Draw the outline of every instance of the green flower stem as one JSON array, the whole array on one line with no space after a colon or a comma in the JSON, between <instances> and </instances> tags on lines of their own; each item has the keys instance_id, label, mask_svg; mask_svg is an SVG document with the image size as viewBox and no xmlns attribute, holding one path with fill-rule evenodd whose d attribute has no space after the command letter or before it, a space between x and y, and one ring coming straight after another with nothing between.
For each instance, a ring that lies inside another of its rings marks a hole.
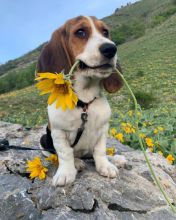
<instances>
[{"instance_id":1,"label":"green flower stem","mask_svg":"<svg viewBox=\"0 0 176 220\"><path fill-rule=\"evenodd\" d=\"M135 108L135 117L136 121L137 133L138 139L142 150L146 161L149 168L151 174L156 184L160 190L164 197L167 203L171 208L174 213L176 213L176 207L172 205L172 204L169 197L168 196L163 188L161 183L155 174L155 173L152 166L150 161L147 155L144 147L142 141L141 137L139 135L139 129L138 124L139 122L137 114L138 108L138 104L135 96L133 92L127 82L123 76L118 70L119 69L115 69L117 73L121 78L128 89L133 99Z\"/></svg>"},{"instance_id":2,"label":"green flower stem","mask_svg":"<svg viewBox=\"0 0 176 220\"><path fill-rule=\"evenodd\" d=\"M70 79L72 75L74 70L79 63L81 61L78 60L77 59L71 68L69 72L66 76L66 78Z\"/></svg>"}]
</instances>

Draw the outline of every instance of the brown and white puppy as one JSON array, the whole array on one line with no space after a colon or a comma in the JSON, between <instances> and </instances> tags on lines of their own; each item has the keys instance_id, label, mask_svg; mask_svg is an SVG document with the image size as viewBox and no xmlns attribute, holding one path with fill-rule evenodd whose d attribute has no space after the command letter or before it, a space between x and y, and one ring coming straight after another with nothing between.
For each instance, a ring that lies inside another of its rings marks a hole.
<instances>
[{"instance_id":1,"label":"brown and white puppy","mask_svg":"<svg viewBox=\"0 0 176 220\"><path fill-rule=\"evenodd\" d=\"M112 178L116 177L118 173L117 167L109 161L106 155L106 141L108 130L108 124L111 114L111 109L105 97L103 96L101 91L103 87L109 92L116 92L121 88L122 84L117 75L113 71L117 61L116 46L110 39L108 28L103 22L94 17L80 16L68 21L53 33L51 39L44 48L40 56L37 69L37 72L60 72L64 70L65 73L68 73L75 60L79 59L81 62L80 66L74 73L74 77L75 81L74 85L74 89L79 99L84 102L88 103L94 100L88 107L88 120L85 126L85 129L79 141L74 148L71 147L76 137L78 128L80 127L82 122L81 119L82 108L77 107L73 110L68 110L64 111L55 107L56 103L48 106L48 112L50 128L54 146L59 157L59 167L53 179L53 184L61 186L74 182L77 172L76 166L82 166L82 162L76 161L80 164L75 164L75 158L80 158L85 155L90 154L92 155L95 161L96 169L99 173L101 175ZM119 162L125 162L125 157L119 157Z\"/></svg>"}]
</instances>

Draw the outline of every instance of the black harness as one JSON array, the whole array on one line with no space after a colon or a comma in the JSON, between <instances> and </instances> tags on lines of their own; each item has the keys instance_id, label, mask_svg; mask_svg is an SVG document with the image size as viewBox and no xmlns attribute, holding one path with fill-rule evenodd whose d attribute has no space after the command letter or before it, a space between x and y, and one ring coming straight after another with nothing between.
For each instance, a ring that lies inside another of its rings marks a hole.
<instances>
[{"instance_id":1,"label":"black harness","mask_svg":"<svg viewBox=\"0 0 176 220\"><path fill-rule=\"evenodd\" d=\"M87 121L88 115L87 111L89 106L96 98L96 96L93 100L87 103L84 102L80 100L78 100L77 104L77 108L82 108L81 118L82 122L80 127L78 128L76 137L74 141L71 145L72 149L78 143L85 129L85 125ZM51 153L56 153L56 151L54 147L52 138L50 128L49 130L48 125L46 129L46 134L41 137L40 142L41 145L43 149L43 151L47 151ZM42 152L42 149L38 149L27 147L23 147L19 146L9 145L9 144L8 140L4 139L2 140L0 140L0 151L5 151L10 149L21 150L41 150Z\"/></svg>"}]
</instances>

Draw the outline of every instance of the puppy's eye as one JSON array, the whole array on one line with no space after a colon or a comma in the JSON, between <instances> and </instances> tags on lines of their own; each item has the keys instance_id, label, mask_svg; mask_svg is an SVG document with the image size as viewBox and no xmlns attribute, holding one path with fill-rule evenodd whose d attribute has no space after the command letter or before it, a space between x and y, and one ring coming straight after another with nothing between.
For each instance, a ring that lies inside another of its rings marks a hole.
<instances>
[{"instance_id":1,"label":"puppy's eye","mask_svg":"<svg viewBox=\"0 0 176 220\"><path fill-rule=\"evenodd\" d=\"M75 33L76 36L80 38L86 38L87 33L86 32L84 29L78 29Z\"/></svg>"},{"instance_id":2,"label":"puppy's eye","mask_svg":"<svg viewBox=\"0 0 176 220\"><path fill-rule=\"evenodd\" d=\"M107 29L103 29L102 33L103 33L104 36L108 38L109 36L109 31Z\"/></svg>"}]
</instances>

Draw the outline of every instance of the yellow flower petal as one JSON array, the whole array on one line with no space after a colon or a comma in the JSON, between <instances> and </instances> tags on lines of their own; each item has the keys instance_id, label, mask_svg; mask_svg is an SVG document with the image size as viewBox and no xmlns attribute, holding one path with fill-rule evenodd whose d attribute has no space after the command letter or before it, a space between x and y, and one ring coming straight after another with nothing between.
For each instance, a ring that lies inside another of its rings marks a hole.
<instances>
[{"instance_id":1,"label":"yellow flower petal","mask_svg":"<svg viewBox=\"0 0 176 220\"><path fill-rule=\"evenodd\" d=\"M38 179L42 179L46 177L46 174L45 173L49 170L43 166L41 161L39 157L35 157L32 161L28 160L27 163L27 167L26 171L30 172L30 178L32 179L38 177L40 178Z\"/></svg>"},{"instance_id":2,"label":"yellow flower petal","mask_svg":"<svg viewBox=\"0 0 176 220\"><path fill-rule=\"evenodd\" d=\"M38 89L42 91L41 94L41 95L49 93L51 93L48 99L48 103L49 105L53 104L54 101L56 101L56 108L57 108L61 107L64 111L67 109L71 109L75 108L76 103L77 105L78 98L72 89L71 83L68 81L64 80L64 74L60 73L61 74L45 73L38 73L39 77L35 79L38 80L44 79L36 85Z\"/></svg>"},{"instance_id":3,"label":"yellow flower petal","mask_svg":"<svg viewBox=\"0 0 176 220\"><path fill-rule=\"evenodd\" d=\"M119 133L115 135L115 138L119 140L120 142L124 142L123 135L122 133Z\"/></svg>"},{"instance_id":4,"label":"yellow flower petal","mask_svg":"<svg viewBox=\"0 0 176 220\"><path fill-rule=\"evenodd\" d=\"M51 93L48 99L48 104L50 105L55 101L56 101L57 98L59 94L59 91L56 89L54 89L53 93Z\"/></svg>"},{"instance_id":5,"label":"yellow flower petal","mask_svg":"<svg viewBox=\"0 0 176 220\"><path fill-rule=\"evenodd\" d=\"M36 74L40 77L35 78L35 80L39 80L47 78L50 79L56 79L57 78L57 74L52 73L48 72L44 72L46 73L38 73Z\"/></svg>"},{"instance_id":6,"label":"yellow flower petal","mask_svg":"<svg viewBox=\"0 0 176 220\"><path fill-rule=\"evenodd\" d=\"M109 148L110 147L106 148L106 154L110 156L114 156L115 152L115 147L111 147Z\"/></svg>"}]
</instances>

